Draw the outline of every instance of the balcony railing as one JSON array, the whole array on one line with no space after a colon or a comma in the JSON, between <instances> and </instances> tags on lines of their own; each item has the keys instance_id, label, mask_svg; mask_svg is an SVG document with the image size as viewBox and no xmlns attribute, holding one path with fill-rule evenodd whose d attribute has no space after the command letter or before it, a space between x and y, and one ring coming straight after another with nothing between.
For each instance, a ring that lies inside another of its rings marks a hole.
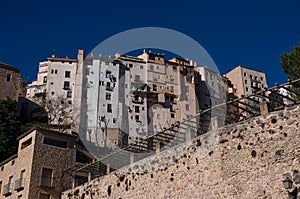
<instances>
[{"instance_id":1,"label":"balcony railing","mask_svg":"<svg viewBox=\"0 0 300 199\"><path fill-rule=\"evenodd\" d=\"M7 184L3 186L3 195L6 196L11 195L12 194L12 190L13 186L11 182L10 184Z\"/></svg>"},{"instance_id":2,"label":"balcony railing","mask_svg":"<svg viewBox=\"0 0 300 199\"><path fill-rule=\"evenodd\" d=\"M25 179L23 178L21 178L15 181L15 185L14 189L16 190L20 190L24 189L24 187Z\"/></svg>"}]
</instances>

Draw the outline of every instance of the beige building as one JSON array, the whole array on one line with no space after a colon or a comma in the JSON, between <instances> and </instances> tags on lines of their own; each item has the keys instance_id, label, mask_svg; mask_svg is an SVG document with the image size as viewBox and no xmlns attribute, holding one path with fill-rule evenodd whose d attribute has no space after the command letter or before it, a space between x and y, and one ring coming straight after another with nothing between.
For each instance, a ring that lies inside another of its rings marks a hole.
<instances>
[{"instance_id":1,"label":"beige building","mask_svg":"<svg viewBox=\"0 0 300 199\"><path fill-rule=\"evenodd\" d=\"M0 93L0 99L5 99L9 98L13 100L18 101L18 97L20 97L25 96L26 90L26 82L22 77L18 68L11 66L7 64L3 63L0 62L0 88L1 86Z\"/></svg>"},{"instance_id":2,"label":"beige building","mask_svg":"<svg viewBox=\"0 0 300 199\"><path fill-rule=\"evenodd\" d=\"M56 57L54 54L51 58L50 56L47 61L41 62L39 64L39 68L37 76L37 80L32 82L32 84L28 85L26 97L46 107L49 113L49 123L56 125L70 125L72 122L72 115L71 111L73 90L74 89L75 79L77 67L77 59L65 58Z\"/></svg>"},{"instance_id":3,"label":"beige building","mask_svg":"<svg viewBox=\"0 0 300 199\"><path fill-rule=\"evenodd\" d=\"M266 76L265 73L247 68L242 66L238 66L229 72L224 75L226 77L231 81L234 87L236 96L240 98L240 97L253 95L257 92L262 90L263 88L267 88ZM251 108L246 106L247 105L241 105L240 112L240 114L247 115L249 115L248 109L251 109L252 111L259 112L259 103L265 100L264 97L260 96L254 96L256 97L251 97L251 100L249 99L244 100L244 103L251 106Z\"/></svg>"},{"instance_id":4,"label":"beige building","mask_svg":"<svg viewBox=\"0 0 300 199\"><path fill-rule=\"evenodd\" d=\"M64 175L63 171L67 168L76 164L82 165L87 162L91 161L91 158L79 142L77 136L68 134L63 134L58 132L36 128L31 130L18 137L19 145L17 154L0 163L0 199L13 198L19 199L23 198L34 199L59 199L61 191L67 188L70 188L70 183L76 186L87 181L88 177L87 174L74 173L73 177L69 175Z\"/></svg>"}]
</instances>

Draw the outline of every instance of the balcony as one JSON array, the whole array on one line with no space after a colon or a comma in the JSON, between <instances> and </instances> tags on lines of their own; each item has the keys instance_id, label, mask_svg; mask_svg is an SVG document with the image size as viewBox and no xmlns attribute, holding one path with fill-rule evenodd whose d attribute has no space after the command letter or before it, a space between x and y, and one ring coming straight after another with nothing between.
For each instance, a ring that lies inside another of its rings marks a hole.
<instances>
[{"instance_id":1,"label":"balcony","mask_svg":"<svg viewBox=\"0 0 300 199\"><path fill-rule=\"evenodd\" d=\"M25 179L23 178L21 178L15 181L15 185L14 189L18 191L19 191L24 189Z\"/></svg>"},{"instance_id":2,"label":"balcony","mask_svg":"<svg viewBox=\"0 0 300 199\"><path fill-rule=\"evenodd\" d=\"M12 187L13 187L12 183L8 184L7 184L3 186L3 196L8 196L12 194Z\"/></svg>"}]
</instances>

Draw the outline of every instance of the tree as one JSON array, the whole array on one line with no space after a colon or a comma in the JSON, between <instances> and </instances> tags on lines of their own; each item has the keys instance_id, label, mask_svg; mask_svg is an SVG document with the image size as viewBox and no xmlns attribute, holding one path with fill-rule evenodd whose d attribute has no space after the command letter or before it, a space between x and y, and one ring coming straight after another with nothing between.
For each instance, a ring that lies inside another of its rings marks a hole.
<instances>
[{"instance_id":1,"label":"tree","mask_svg":"<svg viewBox=\"0 0 300 199\"><path fill-rule=\"evenodd\" d=\"M288 80L291 81L300 78L300 46L294 46L293 50L290 52L289 53L285 52L280 56L281 60L280 64L284 72L287 76ZM300 94L300 81L290 88L295 92ZM300 38L298 42L300 45ZM297 97L298 99L300 98L298 97Z\"/></svg>"},{"instance_id":2,"label":"tree","mask_svg":"<svg viewBox=\"0 0 300 199\"><path fill-rule=\"evenodd\" d=\"M21 124L20 120L16 115L16 110L17 102L9 99L7 100L0 100L0 161L2 161L6 159L16 153L17 153L18 143L16 139L21 133L20 128L21 130Z\"/></svg>"}]
</instances>

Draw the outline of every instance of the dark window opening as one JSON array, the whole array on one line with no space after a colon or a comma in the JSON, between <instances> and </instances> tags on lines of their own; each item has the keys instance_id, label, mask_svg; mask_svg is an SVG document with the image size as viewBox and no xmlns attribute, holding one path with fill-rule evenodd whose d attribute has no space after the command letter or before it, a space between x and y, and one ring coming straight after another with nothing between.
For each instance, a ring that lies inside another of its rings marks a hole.
<instances>
[{"instance_id":1,"label":"dark window opening","mask_svg":"<svg viewBox=\"0 0 300 199\"><path fill-rule=\"evenodd\" d=\"M7 82L10 82L11 80L12 75L11 74L7 74L6 79Z\"/></svg>"},{"instance_id":2,"label":"dark window opening","mask_svg":"<svg viewBox=\"0 0 300 199\"><path fill-rule=\"evenodd\" d=\"M21 144L21 150L25 148L30 145L31 145L32 141L32 138L30 138L28 139Z\"/></svg>"},{"instance_id":3,"label":"dark window opening","mask_svg":"<svg viewBox=\"0 0 300 199\"><path fill-rule=\"evenodd\" d=\"M108 113L112 113L112 104L107 104L107 111Z\"/></svg>"},{"instance_id":4,"label":"dark window opening","mask_svg":"<svg viewBox=\"0 0 300 199\"><path fill-rule=\"evenodd\" d=\"M70 76L71 72L69 71L65 71L65 78L70 78Z\"/></svg>"},{"instance_id":5,"label":"dark window opening","mask_svg":"<svg viewBox=\"0 0 300 199\"><path fill-rule=\"evenodd\" d=\"M65 141L56 140L54 139L45 137L44 140L44 144L58 147L63 148L67 148L67 142Z\"/></svg>"}]
</instances>

